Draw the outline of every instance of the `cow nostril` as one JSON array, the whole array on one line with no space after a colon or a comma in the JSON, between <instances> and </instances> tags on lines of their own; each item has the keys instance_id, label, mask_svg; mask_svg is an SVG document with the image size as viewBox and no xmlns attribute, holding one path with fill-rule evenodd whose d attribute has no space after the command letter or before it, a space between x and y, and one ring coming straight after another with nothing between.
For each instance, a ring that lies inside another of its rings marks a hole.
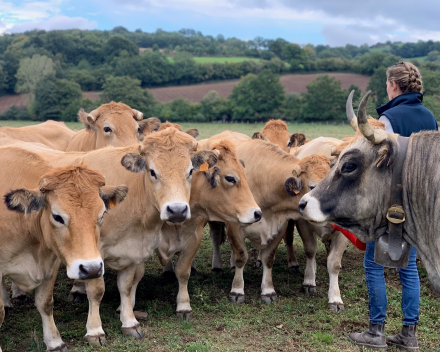
<instances>
[{"instance_id":1,"label":"cow nostril","mask_svg":"<svg viewBox=\"0 0 440 352\"><path fill-rule=\"evenodd\" d=\"M254 217L257 222L260 220L261 220L262 214L262 212L260 211L255 211L254 213Z\"/></svg>"},{"instance_id":2,"label":"cow nostril","mask_svg":"<svg viewBox=\"0 0 440 352\"><path fill-rule=\"evenodd\" d=\"M305 209L307 205L307 201L301 200L299 203L299 209L302 214Z\"/></svg>"},{"instance_id":3,"label":"cow nostril","mask_svg":"<svg viewBox=\"0 0 440 352\"><path fill-rule=\"evenodd\" d=\"M83 275L87 275L88 273L87 269L81 264L79 266L80 276Z\"/></svg>"},{"instance_id":4,"label":"cow nostril","mask_svg":"<svg viewBox=\"0 0 440 352\"><path fill-rule=\"evenodd\" d=\"M170 214L174 214L174 212L170 206L167 206L167 212Z\"/></svg>"},{"instance_id":5,"label":"cow nostril","mask_svg":"<svg viewBox=\"0 0 440 352\"><path fill-rule=\"evenodd\" d=\"M167 206L167 208L168 220L172 222L180 222L185 221L189 214L189 208L187 204L174 204Z\"/></svg>"}]
</instances>

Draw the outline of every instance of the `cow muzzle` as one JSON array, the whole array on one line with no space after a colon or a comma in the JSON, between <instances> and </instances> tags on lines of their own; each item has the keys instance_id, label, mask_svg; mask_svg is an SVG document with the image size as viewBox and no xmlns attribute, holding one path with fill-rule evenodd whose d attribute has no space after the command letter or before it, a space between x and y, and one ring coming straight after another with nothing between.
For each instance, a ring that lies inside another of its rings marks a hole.
<instances>
[{"instance_id":1,"label":"cow muzzle","mask_svg":"<svg viewBox=\"0 0 440 352\"><path fill-rule=\"evenodd\" d=\"M302 197L299 203L299 210L304 219L309 221L317 225L321 226L325 226L327 223L327 217L323 214L321 210L319 201L308 193Z\"/></svg>"},{"instance_id":2,"label":"cow muzzle","mask_svg":"<svg viewBox=\"0 0 440 352\"><path fill-rule=\"evenodd\" d=\"M162 221L165 221L173 225L178 225L189 219L191 215L189 204L185 202L168 202L163 205L161 211L160 217Z\"/></svg>"},{"instance_id":3,"label":"cow muzzle","mask_svg":"<svg viewBox=\"0 0 440 352\"><path fill-rule=\"evenodd\" d=\"M69 278L74 279L86 280L87 279L92 279L100 277L104 274L104 264L101 258L98 258L94 260L76 260L71 263L67 268L67 274Z\"/></svg>"},{"instance_id":4,"label":"cow muzzle","mask_svg":"<svg viewBox=\"0 0 440 352\"><path fill-rule=\"evenodd\" d=\"M242 226L244 226L252 224L261 220L262 216L262 212L260 208L250 208L243 216L239 216L239 221Z\"/></svg>"}]
</instances>

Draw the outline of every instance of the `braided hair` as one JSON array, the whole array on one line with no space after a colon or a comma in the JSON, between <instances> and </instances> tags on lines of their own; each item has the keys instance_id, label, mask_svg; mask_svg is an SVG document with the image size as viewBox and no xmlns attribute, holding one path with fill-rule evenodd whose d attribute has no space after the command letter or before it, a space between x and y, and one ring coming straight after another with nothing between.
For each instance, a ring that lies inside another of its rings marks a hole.
<instances>
[{"instance_id":1,"label":"braided hair","mask_svg":"<svg viewBox=\"0 0 440 352\"><path fill-rule=\"evenodd\" d=\"M423 93L423 88L422 77L417 67L411 63L401 61L396 64L390 67L386 72L387 77L388 81L392 82L396 82L403 94L404 93L412 92L416 92Z\"/></svg>"}]
</instances>

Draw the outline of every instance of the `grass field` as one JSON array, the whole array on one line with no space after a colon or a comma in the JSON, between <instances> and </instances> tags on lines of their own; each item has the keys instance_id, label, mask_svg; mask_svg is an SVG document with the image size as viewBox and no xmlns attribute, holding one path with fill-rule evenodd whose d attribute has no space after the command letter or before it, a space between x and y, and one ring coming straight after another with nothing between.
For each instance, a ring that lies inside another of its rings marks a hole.
<instances>
[{"instance_id":1,"label":"grass field","mask_svg":"<svg viewBox=\"0 0 440 352\"><path fill-rule=\"evenodd\" d=\"M246 61L260 61L262 60L257 58L243 57L193 57L194 61L198 63L225 63L227 62L234 63ZM172 63L174 61L173 56L168 56L168 61L169 59Z\"/></svg>"},{"instance_id":2,"label":"grass field","mask_svg":"<svg viewBox=\"0 0 440 352\"><path fill-rule=\"evenodd\" d=\"M180 322L174 314L178 283L164 280L161 275L162 269L156 257L152 257L146 264L146 273L139 286L135 310L148 312L149 318L141 323L147 335L142 341L122 336L119 321L114 314L119 302L115 273L108 268L105 275L106 291L101 307L101 316L108 343L107 347L93 348L83 342L88 309L88 303L72 303L66 299L73 281L66 278L65 268L61 269L55 288L55 321L65 342L71 351L257 351L362 351L349 342L347 337L350 332L364 330L368 325L368 298L362 264L364 254L350 245L343 257L339 283L346 310L339 313L331 312L327 306L328 276L326 268L326 251L320 240L317 255L317 287L315 297L301 293L302 276L294 276L287 271L286 251L283 245L279 247L273 269L273 278L280 302L267 305L260 302L260 288L262 272L253 265L258 252L247 242L250 258L244 272L246 300L244 304L234 306L227 301L233 276L228 270L230 250L228 242L222 246L222 256L225 272L224 276L211 275L211 263L212 249L209 234L205 228L204 238L196 259L198 273L190 278L189 289L194 316L192 322ZM25 304L15 307L11 315L7 316L0 330L0 344L4 351L43 351L41 319L30 296ZM440 296L431 290L424 267L419 263L421 286L420 322L418 332L420 351L440 351ZM401 291L398 275L387 271L388 315L386 329L387 334L395 334L400 328L401 311L400 307ZM339 137L352 134L349 126L289 124L289 132L304 132L308 138L313 138L321 135ZM263 127L257 124L183 124L183 128L196 127L201 131L200 138L206 138L225 129L229 129L250 135ZM299 262L304 270L305 260L301 242L296 235L295 247ZM12 123L0 121L1 126ZM69 127L79 128L78 124Z\"/></svg>"}]
</instances>

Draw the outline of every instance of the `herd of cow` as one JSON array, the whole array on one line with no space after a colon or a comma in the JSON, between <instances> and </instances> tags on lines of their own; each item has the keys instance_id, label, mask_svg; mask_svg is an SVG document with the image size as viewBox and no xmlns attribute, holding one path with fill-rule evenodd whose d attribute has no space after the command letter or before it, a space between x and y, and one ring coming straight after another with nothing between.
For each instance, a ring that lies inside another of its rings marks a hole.
<instances>
[{"instance_id":1,"label":"herd of cow","mask_svg":"<svg viewBox=\"0 0 440 352\"><path fill-rule=\"evenodd\" d=\"M303 241L307 259L303 285L305 291L313 295L315 289L317 236L327 245L330 283L328 295L329 307L335 311L344 309L338 284L342 256L348 244L346 237L325 223L322 212L316 210L318 183L336 170L329 165L338 163L338 156L354 145L366 145L363 130L358 128L349 96L347 112L357 133L342 140L321 137L310 141L302 134L289 135L285 122L272 120L251 138L243 134L225 131L208 139L197 141L198 130L194 129L183 132L179 125L161 122L156 118L143 119L142 113L121 103L108 103L87 114L81 110L78 115L85 128L79 131L73 131L60 122L48 121L39 125L18 128L0 127L0 193L4 201L0 206L0 276L2 283L0 302L0 326L12 304L3 278L8 277L12 282L12 297L17 299L35 288L35 304L42 318L45 345L49 351L67 351L53 320L53 292L54 284L61 262L66 266L68 277L76 280L70 294L74 301L85 294L90 304L85 339L92 344L105 344L106 340L99 313L99 306L105 290L103 277L105 265L117 271L117 284L120 295L119 314L124 335L142 338L144 334L134 313L136 289L144 274L146 260L155 253L166 271L174 271L179 283L176 313L182 319L191 320L192 312L187 285L205 225L209 224L213 247L212 272L222 272L220 246L226 235L232 247L231 267L235 272L229 298L231 302L240 303L244 301L243 269L248 257L245 240L249 239L259 251L259 264L263 269L260 298L267 303L278 301L272 280L272 268L277 248L283 238L288 249L288 268L292 273L300 270L292 247L294 225ZM381 122L369 120L375 132L385 128ZM438 269L438 261L422 255L422 259ZM301 198L314 189L307 208ZM171 259L176 253L178 257L174 268ZM433 250L440 247L438 237Z\"/></svg>"}]
</instances>

